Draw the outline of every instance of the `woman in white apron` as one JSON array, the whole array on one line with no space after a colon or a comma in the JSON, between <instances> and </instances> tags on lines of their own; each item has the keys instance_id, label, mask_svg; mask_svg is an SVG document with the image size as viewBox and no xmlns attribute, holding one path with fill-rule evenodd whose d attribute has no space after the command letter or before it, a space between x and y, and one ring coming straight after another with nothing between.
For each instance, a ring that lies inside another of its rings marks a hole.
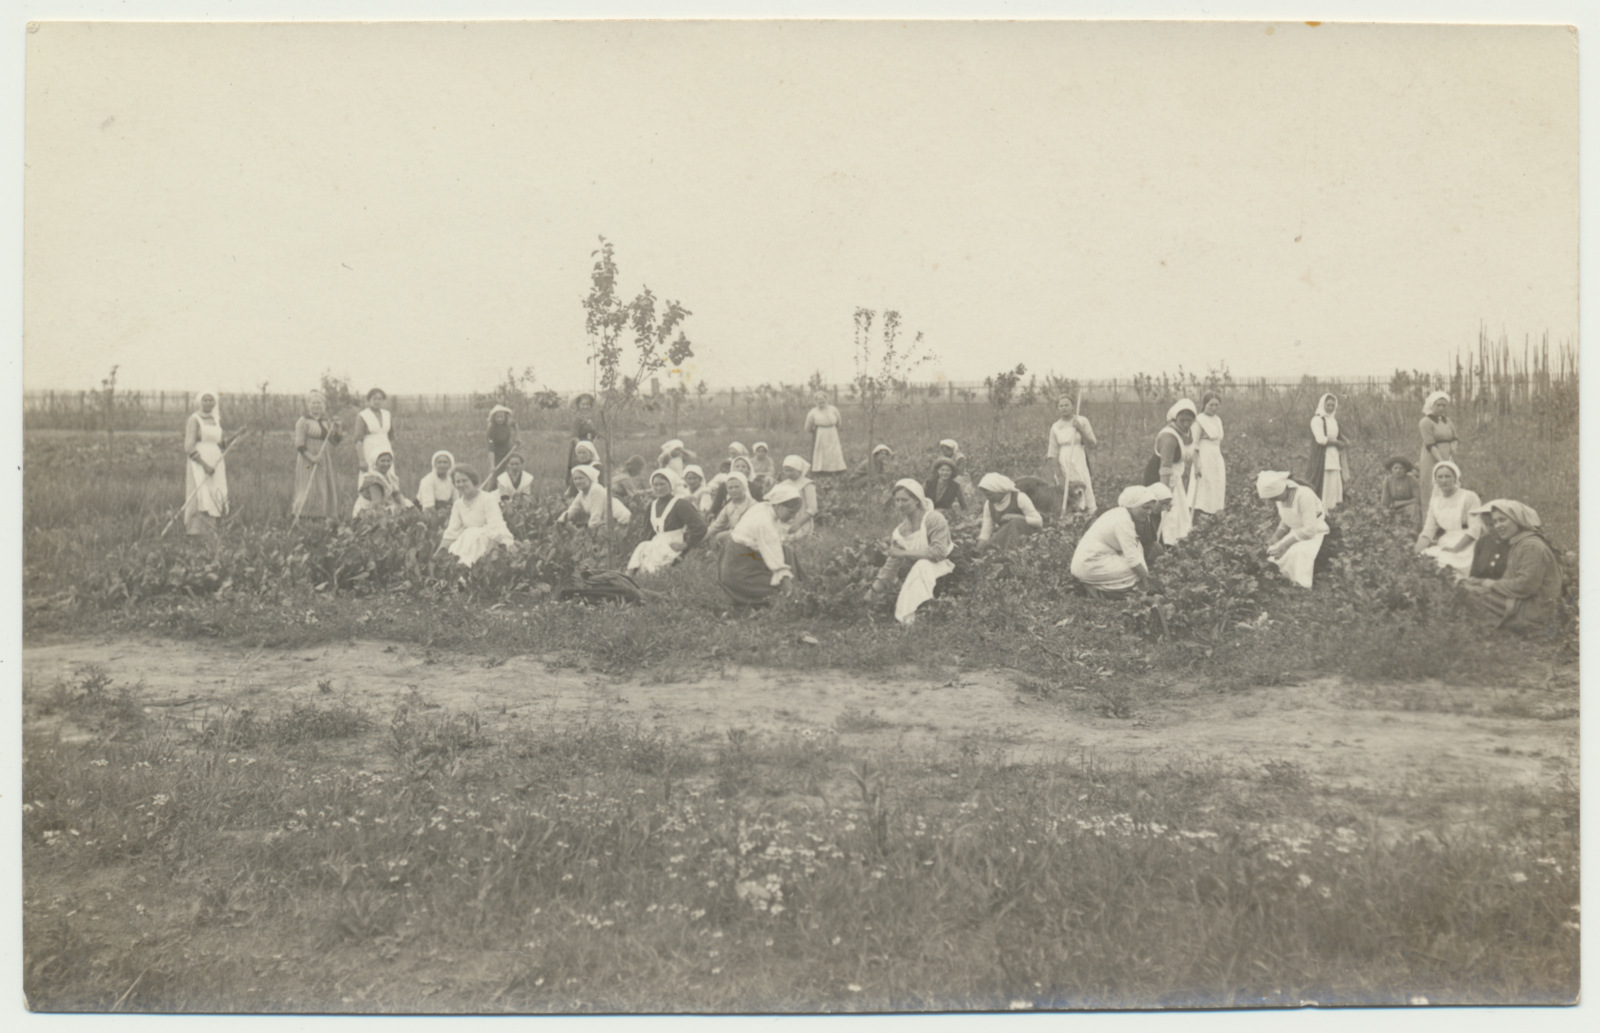
<instances>
[{"instance_id":1,"label":"woman in white apron","mask_svg":"<svg viewBox=\"0 0 1600 1033\"><path fill-rule=\"evenodd\" d=\"M805 432L813 436L813 455L809 468L820 474L845 472L847 468L843 454L838 428L841 419L839 410L830 403L826 394L819 391L814 395L814 406L807 414L804 425Z\"/></svg>"},{"instance_id":2,"label":"woman in white apron","mask_svg":"<svg viewBox=\"0 0 1600 1033\"><path fill-rule=\"evenodd\" d=\"M892 531L888 557L867 595L869 605L897 579L903 575L894 610L896 620L905 626L913 623L917 608L932 597L937 580L955 569L949 558L953 545L945 516L935 509L916 480L908 478L896 482L892 495L893 503L902 521Z\"/></svg>"},{"instance_id":3,"label":"woman in white apron","mask_svg":"<svg viewBox=\"0 0 1600 1033\"><path fill-rule=\"evenodd\" d=\"M1073 495L1069 488L1076 483L1082 485L1083 490L1076 507L1076 511L1093 513L1097 509L1087 457L1087 450L1098 444L1090 422L1077 411L1073 399L1063 396L1057 401L1058 417L1048 432L1047 460L1055 460L1056 465L1051 472L1052 483L1063 487L1063 501L1062 516L1067 514Z\"/></svg>"},{"instance_id":4,"label":"woman in white apron","mask_svg":"<svg viewBox=\"0 0 1600 1033\"><path fill-rule=\"evenodd\" d=\"M1338 404L1336 395L1329 393L1322 395L1310 423L1313 444L1306 480L1320 498L1326 510L1331 511L1342 502L1349 469L1345 453L1350 443L1342 437L1336 415Z\"/></svg>"},{"instance_id":5,"label":"woman in white apron","mask_svg":"<svg viewBox=\"0 0 1600 1033\"><path fill-rule=\"evenodd\" d=\"M1192 528L1191 497L1184 479L1195 456L1190 434L1198 412L1192 400L1186 398L1176 402L1167 412L1167 424L1158 431L1154 445L1154 454L1147 464L1144 480L1146 485L1163 484L1172 492L1172 506L1162 517L1159 533L1161 543L1171 546L1188 536Z\"/></svg>"},{"instance_id":6,"label":"woman in white apron","mask_svg":"<svg viewBox=\"0 0 1600 1033\"><path fill-rule=\"evenodd\" d=\"M1195 459L1192 476L1192 507L1194 511L1215 515L1220 514L1225 507L1226 467L1220 448L1224 435L1224 426L1218 414L1222 398L1214 393L1208 393L1203 398L1192 432L1195 439Z\"/></svg>"},{"instance_id":7,"label":"woman in white apron","mask_svg":"<svg viewBox=\"0 0 1600 1033\"><path fill-rule=\"evenodd\" d=\"M652 472L650 483L654 496L647 511L653 533L652 537L636 546L627 565L628 573L655 574L673 564L686 551L706 536L706 524L697 507L691 499L680 494L682 479L668 467Z\"/></svg>"},{"instance_id":8,"label":"woman in white apron","mask_svg":"<svg viewBox=\"0 0 1600 1033\"><path fill-rule=\"evenodd\" d=\"M383 408L387 395L381 388L374 388L366 395L367 407L360 411L355 435L359 447L358 452L359 473L363 474L373 468L378 454L385 452L394 455L392 441L395 436L392 429L392 417L389 411Z\"/></svg>"},{"instance_id":9,"label":"woman in white apron","mask_svg":"<svg viewBox=\"0 0 1600 1033\"><path fill-rule=\"evenodd\" d=\"M1280 521L1268 546L1268 556L1286 577L1295 584L1309 589L1312 585L1315 566L1330 529L1322 503L1309 487L1295 483L1288 472L1262 471L1257 478L1257 492L1261 499L1275 502Z\"/></svg>"},{"instance_id":10,"label":"woman in white apron","mask_svg":"<svg viewBox=\"0 0 1600 1033\"><path fill-rule=\"evenodd\" d=\"M219 397L214 391L204 391L197 398L197 409L186 419L184 445L186 457L184 523L186 535L215 534L217 522L228 514L228 488L223 454L227 447L220 421Z\"/></svg>"},{"instance_id":11,"label":"woman in white apron","mask_svg":"<svg viewBox=\"0 0 1600 1033\"><path fill-rule=\"evenodd\" d=\"M1434 469L1434 487L1423 529L1417 540L1416 550L1463 579L1470 574L1476 543L1484 531L1481 516L1472 513L1482 505L1477 493L1460 486L1460 469L1453 461L1444 460L1436 463Z\"/></svg>"}]
</instances>

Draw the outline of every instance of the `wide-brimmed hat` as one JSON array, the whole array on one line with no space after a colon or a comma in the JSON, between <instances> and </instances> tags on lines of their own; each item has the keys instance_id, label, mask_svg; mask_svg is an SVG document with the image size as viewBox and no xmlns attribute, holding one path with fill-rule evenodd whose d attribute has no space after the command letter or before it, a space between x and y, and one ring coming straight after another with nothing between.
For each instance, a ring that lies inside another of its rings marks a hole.
<instances>
[{"instance_id":1,"label":"wide-brimmed hat","mask_svg":"<svg viewBox=\"0 0 1600 1033\"><path fill-rule=\"evenodd\" d=\"M1397 463L1403 466L1407 472L1416 472L1415 464L1407 458L1403 456L1396 455L1389 458L1385 461L1384 466L1386 469L1391 468Z\"/></svg>"}]
</instances>

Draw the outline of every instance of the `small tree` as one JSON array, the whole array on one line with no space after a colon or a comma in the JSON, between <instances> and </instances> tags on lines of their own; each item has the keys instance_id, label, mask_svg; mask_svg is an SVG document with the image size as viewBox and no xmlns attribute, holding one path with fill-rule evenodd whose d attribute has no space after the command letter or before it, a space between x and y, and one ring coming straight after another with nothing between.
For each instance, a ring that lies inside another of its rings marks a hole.
<instances>
[{"instance_id":1,"label":"small tree","mask_svg":"<svg viewBox=\"0 0 1600 1033\"><path fill-rule=\"evenodd\" d=\"M112 365L108 375L101 382L101 391L104 423L107 436L107 455L109 463L114 441L115 405L115 392L119 365Z\"/></svg>"},{"instance_id":2,"label":"small tree","mask_svg":"<svg viewBox=\"0 0 1600 1033\"><path fill-rule=\"evenodd\" d=\"M615 428L639 400L639 386L645 378L669 368L675 372L694 352L680 325L692 313L676 301L659 302L647 286L630 302L623 301L617 290L618 271L613 245L602 236L591 273L591 292L581 301L586 313L585 325L590 351L588 361L593 367L605 471L606 509L604 513L607 565L614 566L610 480L613 467L611 445ZM631 328L635 352L631 362L627 359L623 338Z\"/></svg>"},{"instance_id":3,"label":"small tree","mask_svg":"<svg viewBox=\"0 0 1600 1033\"><path fill-rule=\"evenodd\" d=\"M917 332L909 346L902 349L898 342L901 320L898 310L884 311L881 327L881 344L874 340L872 330L877 312L859 306L854 313L855 341L855 375L852 386L867 420L867 441L874 442L876 418L890 390L897 385L907 383L912 372L936 357L924 345L922 332Z\"/></svg>"},{"instance_id":4,"label":"small tree","mask_svg":"<svg viewBox=\"0 0 1600 1033\"><path fill-rule=\"evenodd\" d=\"M1006 409L1012 404L1015 398L1017 385L1026 373L1025 365L1019 363L1014 369L1001 372L985 379L984 383L988 393L988 399L992 412L991 447L997 445L1000 426Z\"/></svg>"},{"instance_id":5,"label":"small tree","mask_svg":"<svg viewBox=\"0 0 1600 1033\"><path fill-rule=\"evenodd\" d=\"M334 374L331 369L325 369L320 376L320 385L329 415L334 415L346 409L359 408L361 404L352 392L350 377L346 374Z\"/></svg>"},{"instance_id":6,"label":"small tree","mask_svg":"<svg viewBox=\"0 0 1600 1033\"><path fill-rule=\"evenodd\" d=\"M487 408L496 405L504 405L519 414L529 407L531 402L530 390L536 382L533 367L527 366L519 373L509 366L505 371L502 380L486 393L473 392L473 405L478 408Z\"/></svg>"}]
</instances>

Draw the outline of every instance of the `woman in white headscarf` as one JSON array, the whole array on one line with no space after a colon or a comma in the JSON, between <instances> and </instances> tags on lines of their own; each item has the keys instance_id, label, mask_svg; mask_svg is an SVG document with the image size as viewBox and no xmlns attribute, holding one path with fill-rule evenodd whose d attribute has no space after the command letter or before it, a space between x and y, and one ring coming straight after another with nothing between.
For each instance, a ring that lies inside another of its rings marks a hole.
<instances>
[{"instance_id":1,"label":"woman in white headscarf","mask_svg":"<svg viewBox=\"0 0 1600 1033\"><path fill-rule=\"evenodd\" d=\"M1219 414L1221 398L1217 393L1207 393L1202 399L1192 432L1195 439L1195 456L1192 474L1192 510L1217 516L1224 510L1226 490L1226 465L1220 448L1225 432Z\"/></svg>"},{"instance_id":2,"label":"woman in white headscarf","mask_svg":"<svg viewBox=\"0 0 1600 1033\"><path fill-rule=\"evenodd\" d=\"M503 505L515 499L531 499L533 495L533 478L525 472L525 460L519 451L513 451L504 458L505 471L496 479L496 489Z\"/></svg>"},{"instance_id":3,"label":"woman in white headscarf","mask_svg":"<svg viewBox=\"0 0 1600 1033\"><path fill-rule=\"evenodd\" d=\"M654 536L635 547L627 566L628 572L656 573L673 564L688 549L699 543L706 536L706 525L698 509L690 499L680 494L681 479L668 467L652 472L650 482L654 496L646 510Z\"/></svg>"},{"instance_id":4,"label":"woman in white headscarf","mask_svg":"<svg viewBox=\"0 0 1600 1033\"><path fill-rule=\"evenodd\" d=\"M1424 492L1430 492L1433 484L1433 472L1435 464L1442 461L1453 461L1455 449L1458 443L1458 436L1455 428L1447 416L1447 408L1452 399L1445 391L1434 391L1427 396L1423 406L1423 414L1419 422L1419 432L1421 440L1421 453L1418 465L1419 479Z\"/></svg>"},{"instance_id":5,"label":"woman in white headscarf","mask_svg":"<svg viewBox=\"0 0 1600 1033\"><path fill-rule=\"evenodd\" d=\"M1460 486L1460 469L1453 461L1443 460L1434 464L1434 486L1423 528L1416 542L1416 551L1464 578L1470 574L1476 541L1484 534L1481 516L1473 513L1482 506L1477 493Z\"/></svg>"},{"instance_id":6,"label":"woman in white headscarf","mask_svg":"<svg viewBox=\"0 0 1600 1033\"><path fill-rule=\"evenodd\" d=\"M487 436L490 452L490 479L495 481L506 464L508 457L516 447L518 431L513 412L510 408L502 404L492 406L487 418Z\"/></svg>"},{"instance_id":7,"label":"woman in white headscarf","mask_svg":"<svg viewBox=\"0 0 1600 1033\"><path fill-rule=\"evenodd\" d=\"M1193 448L1190 433L1198 413L1195 404L1185 397L1176 402L1167 412L1167 422L1157 433L1154 445L1154 453L1147 463L1144 480L1146 485L1161 483L1171 491L1173 498L1172 505L1162 518L1160 536L1162 543L1171 546L1188 536L1192 528L1191 498L1184 478L1193 460Z\"/></svg>"},{"instance_id":8,"label":"woman in white headscarf","mask_svg":"<svg viewBox=\"0 0 1600 1033\"><path fill-rule=\"evenodd\" d=\"M1050 470L1051 482L1062 488L1062 516L1070 510L1093 513L1097 507L1086 451L1098 443L1089 421L1077 411L1074 400L1063 394L1057 401L1057 418L1050 428L1047 437L1047 461L1054 460ZM1072 485L1082 485L1081 493L1073 493Z\"/></svg>"},{"instance_id":9,"label":"woman in white headscarf","mask_svg":"<svg viewBox=\"0 0 1600 1033\"><path fill-rule=\"evenodd\" d=\"M469 466L458 465L453 468L451 475L456 494L449 522L441 537L440 545L436 553L448 551L464 566L470 566L497 546L514 544L514 538L505 523L496 494L480 489L481 476Z\"/></svg>"},{"instance_id":10,"label":"woman in white headscarf","mask_svg":"<svg viewBox=\"0 0 1600 1033\"><path fill-rule=\"evenodd\" d=\"M802 499L802 509L792 522L786 534L786 540L796 540L808 537L813 533L819 506L816 486L807 476L812 466L798 455L788 455L782 462L782 478L779 483L793 485Z\"/></svg>"},{"instance_id":11,"label":"woman in white headscarf","mask_svg":"<svg viewBox=\"0 0 1600 1033\"><path fill-rule=\"evenodd\" d=\"M184 523L186 535L215 535L218 521L228 514L229 504L224 454L231 442L224 434L220 419L220 397L215 391L203 391L196 397L196 408L185 421L184 446L186 460Z\"/></svg>"},{"instance_id":12,"label":"woman in white headscarf","mask_svg":"<svg viewBox=\"0 0 1600 1033\"><path fill-rule=\"evenodd\" d=\"M1020 491L1011 479L999 473L989 472L980 479L978 490L984 499L977 548L980 552L992 549L1003 551L1020 541L1023 537L1042 528L1043 518L1028 495Z\"/></svg>"},{"instance_id":13,"label":"woman in white headscarf","mask_svg":"<svg viewBox=\"0 0 1600 1033\"><path fill-rule=\"evenodd\" d=\"M1146 583L1149 571L1138 529L1139 516L1157 503L1150 487L1130 486L1119 496L1116 506L1099 515L1079 541L1072 556L1071 571L1072 577L1088 588L1091 595L1118 596Z\"/></svg>"},{"instance_id":14,"label":"woman in white headscarf","mask_svg":"<svg viewBox=\"0 0 1600 1033\"><path fill-rule=\"evenodd\" d=\"M296 420L293 439L296 452L294 499L291 514L296 518L333 520L337 518L338 506L336 482L330 450L342 440L340 421L327 415L325 396L321 390L313 390L306 396L307 413Z\"/></svg>"},{"instance_id":15,"label":"woman in white headscarf","mask_svg":"<svg viewBox=\"0 0 1600 1033\"><path fill-rule=\"evenodd\" d=\"M699 464L687 464L682 472L676 492L679 496L687 498L699 509L701 500L707 491L707 487L704 469Z\"/></svg>"},{"instance_id":16,"label":"woman in white headscarf","mask_svg":"<svg viewBox=\"0 0 1600 1033\"><path fill-rule=\"evenodd\" d=\"M375 519L397 512L400 506L393 494L390 482L382 473L374 470L363 474L352 512L352 518L359 519L365 517Z\"/></svg>"},{"instance_id":17,"label":"woman in white headscarf","mask_svg":"<svg viewBox=\"0 0 1600 1033\"><path fill-rule=\"evenodd\" d=\"M679 439L672 439L663 443L658 459L658 468L670 468L681 477L687 466L696 461L697 457L686 449L684 442Z\"/></svg>"},{"instance_id":18,"label":"woman in white headscarf","mask_svg":"<svg viewBox=\"0 0 1600 1033\"><path fill-rule=\"evenodd\" d=\"M785 541L783 526L797 516L803 504L800 493L791 482L778 482L769 493L767 501L753 505L738 522L723 548L718 567L718 582L736 603L751 606L763 605L798 575L798 564L793 545Z\"/></svg>"},{"instance_id":19,"label":"woman in white headscarf","mask_svg":"<svg viewBox=\"0 0 1600 1033\"><path fill-rule=\"evenodd\" d=\"M1257 492L1260 499L1275 502L1280 521L1269 543L1268 556L1291 582L1305 588L1311 588L1315 569L1330 530L1322 502L1309 487L1295 482L1288 472L1261 471L1257 479Z\"/></svg>"},{"instance_id":20,"label":"woman in white headscarf","mask_svg":"<svg viewBox=\"0 0 1600 1033\"><path fill-rule=\"evenodd\" d=\"M1319 400L1310 424L1313 442L1307 473L1307 482L1318 495L1327 511L1332 511L1342 502L1349 469L1345 452L1350 443L1342 436L1336 415L1338 404L1337 396L1326 392Z\"/></svg>"},{"instance_id":21,"label":"woman in white headscarf","mask_svg":"<svg viewBox=\"0 0 1600 1033\"><path fill-rule=\"evenodd\" d=\"M954 565L949 558L953 545L947 521L926 496L915 479L905 478L895 484L891 496L900 521L892 531L886 559L866 597L870 605L898 579L900 584L894 611L896 620L905 625L913 623L917 608L933 596L937 580L954 570Z\"/></svg>"},{"instance_id":22,"label":"woman in white headscarf","mask_svg":"<svg viewBox=\"0 0 1600 1033\"><path fill-rule=\"evenodd\" d=\"M455 465L453 454L443 449L433 453L429 472L420 479L417 491L417 501L420 508L428 511L452 505L457 495L451 472Z\"/></svg>"},{"instance_id":23,"label":"woman in white headscarf","mask_svg":"<svg viewBox=\"0 0 1600 1033\"><path fill-rule=\"evenodd\" d=\"M568 507L557 519L557 525L583 526L596 536L604 534L607 491L601 482L599 470L595 466L581 465L573 468L569 475L575 493ZM610 497L613 530L626 526L631 516L629 508L613 493Z\"/></svg>"},{"instance_id":24,"label":"woman in white headscarf","mask_svg":"<svg viewBox=\"0 0 1600 1033\"><path fill-rule=\"evenodd\" d=\"M840 414L838 409L831 404L826 393L819 391L814 395L814 405L805 418L804 431L813 436L813 456L809 466L821 475L847 471L847 466L843 454L839 434Z\"/></svg>"},{"instance_id":25,"label":"woman in white headscarf","mask_svg":"<svg viewBox=\"0 0 1600 1033\"><path fill-rule=\"evenodd\" d=\"M745 473L736 470L727 474L721 488L725 495L724 502L707 528L707 538L713 547L720 548L745 513L757 503L750 491L749 480Z\"/></svg>"},{"instance_id":26,"label":"woman in white headscarf","mask_svg":"<svg viewBox=\"0 0 1600 1033\"><path fill-rule=\"evenodd\" d=\"M747 461L750 467L747 476L753 480L756 476L763 475L770 477L775 477L777 470L776 465L771 455L768 443L759 440L752 447L752 454ZM738 459L744 457L733 457L730 463L730 471L738 468Z\"/></svg>"},{"instance_id":27,"label":"woman in white headscarf","mask_svg":"<svg viewBox=\"0 0 1600 1033\"><path fill-rule=\"evenodd\" d=\"M1541 521L1536 511L1523 503L1506 499L1497 499L1477 510L1476 515L1489 519L1496 535L1511 545L1506 567L1500 578L1468 578L1463 583L1469 610L1495 626L1521 632L1554 630L1562 586L1562 575L1555 551L1543 534Z\"/></svg>"}]
</instances>

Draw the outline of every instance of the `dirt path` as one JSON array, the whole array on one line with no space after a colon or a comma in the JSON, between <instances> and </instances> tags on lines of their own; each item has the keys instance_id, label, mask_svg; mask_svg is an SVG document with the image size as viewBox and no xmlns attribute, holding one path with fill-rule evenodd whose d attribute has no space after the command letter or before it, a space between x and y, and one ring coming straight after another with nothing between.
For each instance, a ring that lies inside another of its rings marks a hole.
<instances>
[{"instance_id":1,"label":"dirt path","mask_svg":"<svg viewBox=\"0 0 1600 1033\"><path fill-rule=\"evenodd\" d=\"M852 744L915 751L967 744L1003 748L1013 762L1091 755L1104 763L1217 763L1230 771L1285 760L1332 786L1459 784L1535 787L1578 774L1577 672L1545 671L1528 685L1501 690L1457 689L1437 685L1366 687L1327 681L1227 693L1170 690L1159 700L1143 701L1133 692L1131 717L1100 717L1060 701L1041 699L1020 689L1015 672L989 671L938 681L921 678L866 679L835 671L802 672L728 668L693 681L651 682L651 677L620 679L551 666L538 657L519 657L489 666L482 657L433 653L396 644L360 641L304 650L243 652L197 643L124 639L46 644L24 648L25 693L41 692L90 663L101 666L117 685L139 685L137 697L153 711L191 717L233 706L270 710L313 698L346 701L382 719L407 698L454 709L478 709L489 728L517 719L568 720L585 717L668 728L692 741L719 741L729 728L771 732L837 728ZM87 734L63 725L65 738Z\"/></svg>"}]
</instances>

